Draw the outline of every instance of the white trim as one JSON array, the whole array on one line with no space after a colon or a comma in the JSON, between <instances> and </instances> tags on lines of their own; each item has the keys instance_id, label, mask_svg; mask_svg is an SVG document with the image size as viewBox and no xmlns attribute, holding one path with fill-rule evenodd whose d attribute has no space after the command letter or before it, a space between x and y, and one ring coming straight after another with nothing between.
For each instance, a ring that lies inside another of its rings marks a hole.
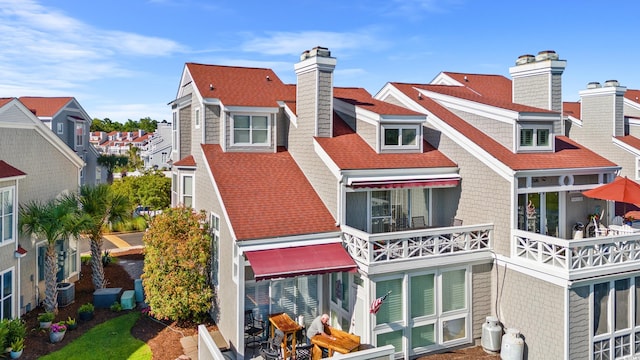
<instances>
[{"instance_id":1,"label":"white trim","mask_svg":"<svg viewBox=\"0 0 640 360\"><path fill-rule=\"evenodd\" d=\"M460 175L456 173L447 173L445 174L432 174L410 175L382 176L360 177L347 177L347 186L354 185L352 184L360 182L383 181L402 181L415 180L419 181L423 180L454 179L461 179Z\"/></svg>"},{"instance_id":2,"label":"white trim","mask_svg":"<svg viewBox=\"0 0 640 360\"><path fill-rule=\"evenodd\" d=\"M446 108L468 112L497 121L509 124L515 123L520 116L520 112L513 110L501 108L471 100L464 99L427 90L415 88L417 91L439 103ZM543 116L541 113L537 116ZM552 115L557 116L557 114Z\"/></svg>"},{"instance_id":3,"label":"white trim","mask_svg":"<svg viewBox=\"0 0 640 360\"><path fill-rule=\"evenodd\" d=\"M314 151L320 158L327 167L331 173L335 176L336 179L339 179L341 175L341 170L338 166L333 160L324 150L320 144L319 144L315 138L313 140Z\"/></svg>"},{"instance_id":4,"label":"white trim","mask_svg":"<svg viewBox=\"0 0 640 360\"><path fill-rule=\"evenodd\" d=\"M17 317L21 315L16 309L17 301L16 297L19 296L19 292L16 291L17 285L20 282L18 278L19 274L17 271L15 265L8 268L0 271L0 284L5 274L10 272L12 273L11 280L12 284L11 285L11 314L7 318L11 319ZM0 305L2 305L3 297L1 292L0 295ZM1 315L0 319L2 319Z\"/></svg>"},{"instance_id":5,"label":"white trim","mask_svg":"<svg viewBox=\"0 0 640 360\"><path fill-rule=\"evenodd\" d=\"M629 145L614 137L610 138L612 139L613 144L630 153L635 156L640 156L640 149L634 147Z\"/></svg>"},{"instance_id":6,"label":"white trim","mask_svg":"<svg viewBox=\"0 0 640 360\"><path fill-rule=\"evenodd\" d=\"M12 203L12 221L10 230L12 235L10 239L2 240L2 232L0 232L0 248L8 245L14 243L14 251L17 250L18 240L19 236L18 231L19 207L18 199L17 184L15 185L6 186L4 187L0 187L0 200L2 200L2 196L5 191L10 192ZM0 223L4 219L0 216ZM4 182L5 180L4 178L0 180ZM0 210L0 215L2 214Z\"/></svg>"},{"instance_id":7,"label":"white trim","mask_svg":"<svg viewBox=\"0 0 640 360\"><path fill-rule=\"evenodd\" d=\"M181 172L179 175L180 185L178 191L178 197L179 195L178 203L186 206L184 201L185 195L185 187L184 189L185 182L185 178L191 178L191 203L190 207L196 210L195 201L195 177L193 172L185 174Z\"/></svg>"},{"instance_id":8,"label":"white trim","mask_svg":"<svg viewBox=\"0 0 640 360\"><path fill-rule=\"evenodd\" d=\"M267 238L252 240L245 240L237 242L240 254L250 251L281 249L295 247L317 245L333 243L342 243L341 232L331 232L329 233L322 233L298 235L276 238Z\"/></svg>"},{"instance_id":9,"label":"white trim","mask_svg":"<svg viewBox=\"0 0 640 360\"><path fill-rule=\"evenodd\" d=\"M572 282L566 279L561 278L553 275L549 272L544 269L537 270L527 266L520 264L513 259L507 256L496 254L495 257L496 261L496 265L504 267L506 265L508 269L516 271L526 275L548 283L562 287L562 288L567 289L571 286Z\"/></svg>"},{"instance_id":10,"label":"white trim","mask_svg":"<svg viewBox=\"0 0 640 360\"><path fill-rule=\"evenodd\" d=\"M201 127L201 117L202 119L201 109L199 105L195 107L194 108L193 113L194 121L194 125L195 129L200 129Z\"/></svg>"}]
</instances>

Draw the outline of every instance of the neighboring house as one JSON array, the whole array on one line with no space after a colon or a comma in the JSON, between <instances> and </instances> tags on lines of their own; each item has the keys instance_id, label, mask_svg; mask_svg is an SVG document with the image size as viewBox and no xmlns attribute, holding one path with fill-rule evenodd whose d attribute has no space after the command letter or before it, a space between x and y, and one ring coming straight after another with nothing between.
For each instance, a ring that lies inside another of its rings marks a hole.
<instances>
[{"instance_id":1,"label":"neighboring house","mask_svg":"<svg viewBox=\"0 0 640 360\"><path fill-rule=\"evenodd\" d=\"M594 318L604 319L593 305L593 294L602 295L602 289L592 283L640 266L614 246L628 237L574 239L575 224L588 222L590 214L612 210L610 204L582 196L581 191L612 181L621 167L567 137L562 115L561 76L567 63L552 52L520 57L511 71L512 80L503 76L442 72L429 84L388 83L373 97L363 89L333 87L333 71L337 63L327 49L317 48L304 52L295 68L298 84L284 85L272 70L187 63L181 77L177 98L173 101L173 205L183 204L207 211L211 220L213 240L213 281L219 294L214 311L218 326L241 358L245 353L242 319L246 310L265 320L269 314L285 310L292 317L303 315L306 326L318 313L329 312L333 326L360 335L362 342L376 346L393 344L398 357L407 358L472 343L480 338L485 317L496 314L506 327L519 329L526 340L529 359L568 358L595 358L616 347L617 332L592 333ZM377 315L368 312L373 300L390 293ZM623 341L632 334L625 329Z\"/></svg>"},{"instance_id":2,"label":"neighboring house","mask_svg":"<svg viewBox=\"0 0 640 360\"><path fill-rule=\"evenodd\" d=\"M169 161L171 159L172 143L172 124L165 121L157 123L157 128L150 137L148 142L143 148L140 155L144 163L144 169L158 168L156 169L170 168L171 165Z\"/></svg>"},{"instance_id":3,"label":"neighboring house","mask_svg":"<svg viewBox=\"0 0 640 360\"><path fill-rule=\"evenodd\" d=\"M106 182L107 171L101 166L97 164L98 153L89 141L90 126L92 121L91 117L87 114L75 98L71 97L20 97L19 100L28 108L71 149L86 163L80 175L82 185L93 185Z\"/></svg>"},{"instance_id":4,"label":"neighboring house","mask_svg":"<svg viewBox=\"0 0 640 360\"><path fill-rule=\"evenodd\" d=\"M44 297L44 263L45 241L28 238L20 235L18 227L20 205L35 201L46 201L62 194L77 191L80 185L80 173L84 164L83 160L58 137L17 98L0 99L0 273L0 286L3 290L0 296L0 318L8 318L17 317L35 308ZM56 244L59 255L59 266L58 281L74 282L79 278L80 258L76 239L66 239Z\"/></svg>"}]
</instances>

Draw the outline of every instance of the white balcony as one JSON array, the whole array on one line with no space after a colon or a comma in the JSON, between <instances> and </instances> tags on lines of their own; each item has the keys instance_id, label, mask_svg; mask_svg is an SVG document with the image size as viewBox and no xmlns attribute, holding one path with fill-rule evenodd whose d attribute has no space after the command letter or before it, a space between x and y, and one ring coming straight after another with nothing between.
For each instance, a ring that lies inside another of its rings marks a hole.
<instances>
[{"instance_id":1,"label":"white balcony","mask_svg":"<svg viewBox=\"0 0 640 360\"><path fill-rule=\"evenodd\" d=\"M371 234L345 225L341 226L343 233L343 240L350 255L358 262L366 266L370 266L378 264L397 264L404 261L413 260L443 258L458 254L480 254L484 257L490 257L492 248L493 228L492 224L430 228Z\"/></svg>"},{"instance_id":2,"label":"white balcony","mask_svg":"<svg viewBox=\"0 0 640 360\"><path fill-rule=\"evenodd\" d=\"M599 237L567 240L519 230L513 230L512 243L512 258L522 265L569 280L576 280L595 276L640 269L640 232L627 234L623 233Z\"/></svg>"}]
</instances>

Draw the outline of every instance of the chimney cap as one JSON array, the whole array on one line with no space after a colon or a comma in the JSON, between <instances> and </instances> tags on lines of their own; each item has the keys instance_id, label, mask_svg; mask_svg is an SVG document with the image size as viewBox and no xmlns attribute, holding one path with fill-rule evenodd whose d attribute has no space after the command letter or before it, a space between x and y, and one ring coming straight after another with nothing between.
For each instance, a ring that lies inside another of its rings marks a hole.
<instances>
[{"instance_id":1,"label":"chimney cap","mask_svg":"<svg viewBox=\"0 0 640 360\"><path fill-rule=\"evenodd\" d=\"M537 60L535 61L554 60L558 60L558 54L553 50L545 50L538 52L538 54L535 59Z\"/></svg>"},{"instance_id":2,"label":"chimney cap","mask_svg":"<svg viewBox=\"0 0 640 360\"><path fill-rule=\"evenodd\" d=\"M619 86L619 82L616 80L606 80L604 84L605 87L615 87Z\"/></svg>"},{"instance_id":3,"label":"chimney cap","mask_svg":"<svg viewBox=\"0 0 640 360\"><path fill-rule=\"evenodd\" d=\"M304 60L308 58L315 57L328 57L332 56L328 48L319 46L317 46L312 49L303 51L301 55L300 60Z\"/></svg>"},{"instance_id":4,"label":"chimney cap","mask_svg":"<svg viewBox=\"0 0 640 360\"><path fill-rule=\"evenodd\" d=\"M535 56L530 54L525 54L519 56L516 61L516 65L521 65L529 63L535 61Z\"/></svg>"},{"instance_id":5,"label":"chimney cap","mask_svg":"<svg viewBox=\"0 0 640 360\"><path fill-rule=\"evenodd\" d=\"M589 82L587 85L587 89L590 89L601 88L601 84L599 82L595 81L593 82Z\"/></svg>"}]
</instances>

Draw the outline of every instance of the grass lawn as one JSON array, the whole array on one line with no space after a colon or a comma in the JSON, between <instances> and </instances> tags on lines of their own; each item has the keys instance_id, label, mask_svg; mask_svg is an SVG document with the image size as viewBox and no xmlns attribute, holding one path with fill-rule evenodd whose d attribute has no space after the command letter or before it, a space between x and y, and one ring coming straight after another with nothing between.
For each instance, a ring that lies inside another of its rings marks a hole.
<instances>
[{"instance_id":1,"label":"grass lawn","mask_svg":"<svg viewBox=\"0 0 640 360\"><path fill-rule=\"evenodd\" d=\"M148 360L152 359L152 355L150 347L140 340L134 338L131 334L131 329L141 314L138 312L130 312L129 314L123 315L98 325L91 329L81 336L63 348L59 350L41 358L43 360L91 359L96 360L124 359L141 360Z\"/></svg>"}]
</instances>

